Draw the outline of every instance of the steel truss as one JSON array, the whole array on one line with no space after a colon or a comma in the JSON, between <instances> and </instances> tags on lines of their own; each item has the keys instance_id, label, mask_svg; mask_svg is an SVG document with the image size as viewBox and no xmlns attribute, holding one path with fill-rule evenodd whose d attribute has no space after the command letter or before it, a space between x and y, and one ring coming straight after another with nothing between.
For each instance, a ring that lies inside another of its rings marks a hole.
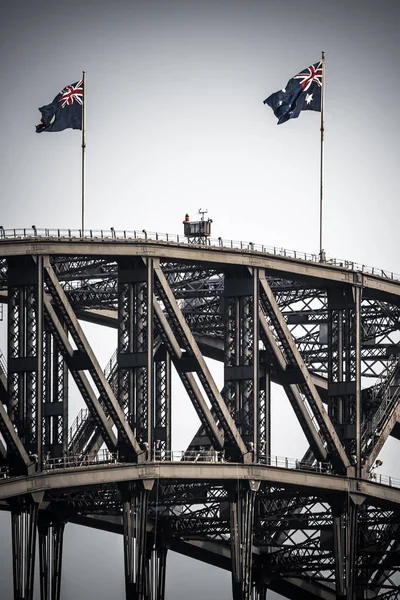
<instances>
[{"instance_id":1,"label":"steel truss","mask_svg":"<svg viewBox=\"0 0 400 600\"><path fill-rule=\"evenodd\" d=\"M99 459L106 448L109 472L126 464L154 466L151 477L129 482L87 480L86 486L49 489L40 494L7 497L12 522L14 599L32 599L36 536L38 531L41 600L58 600L63 596L61 579L63 531L69 521L119 532L123 539L127 599L164 600L167 547L231 571L233 600L266 600L269 588L291 598L349 599L397 597L399 586L400 521L397 501L357 494L357 481L365 481L388 435L399 437L400 364L398 360L400 336L400 283L385 292L381 282L365 284L358 272L346 281L336 271L313 265L314 273L281 257L279 266L247 254L238 261L236 251L221 251L215 261L206 249L192 245L179 260L172 244L155 249L110 245L108 255L101 246L83 254L72 243L68 253L59 252L54 241L50 251L6 245L0 267L1 297L7 301L7 366L0 364L0 457L6 484L65 468L66 474ZM275 485L261 480L218 477L225 464L268 465L271 452L271 381L281 385L287 396L311 448L295 468L305 469L296 487L287 478ZM199 472L212 461L212 478L196 480L158 477L156 465L172 461L172 370L178 375L198 417L198 429L180 462L198 463ZM82 319L117 329L117 349L104 372L78 321ZM85 405L69 429L68 422L70 392L68 386L69 375L75 380ZM218 390L205 358L218 359L224 366L224 389ZM347 493L329 492L329 480L335 476L346 475L351 484ZM307 486L307 472L326 472L326 487L311 491Z\"/></svg>"}]
</instances>

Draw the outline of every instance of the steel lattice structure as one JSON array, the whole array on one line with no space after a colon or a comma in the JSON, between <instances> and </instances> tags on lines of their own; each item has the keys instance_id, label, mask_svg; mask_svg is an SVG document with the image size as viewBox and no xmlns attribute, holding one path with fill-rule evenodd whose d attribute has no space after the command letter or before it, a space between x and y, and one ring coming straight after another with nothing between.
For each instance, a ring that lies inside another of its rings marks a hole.
<instances>
[{"instance_id":1,"label":"steel lattice structure","mask_svg":"<svg viewBox=\"0 0 400 600\"><path fill-rule=\"evenodd\" d=\"M11 514L15 600L33 600L36 540L38 536L41 600L57 600L62 596L61 579L63 530L71 522L120 533L124 544L126 600L164 600L168 548L231 571L233 600L265 600L269 589L293 599L398 599L400 562L400 489L371 477L371 470L388 436L400 439L400 344L400 282L343 265L322 263L257 251L143 239L105 239L41 236L35 234L0 238L0 298L7 307L7 348L0 366L0 507ZM271 457L271 381L283 387L310 447L304 457L295 463ZM171 423L174 400L170 378L175 369L200 422L186 451L174 454ZM104 372L79 323L83 320L117 329L117 348ZM86 406L73 421L69 415L69 377L74 380ZM224 386L219 390L208 368L207 357L223 364Z\"/></svg>"}]
</instances>

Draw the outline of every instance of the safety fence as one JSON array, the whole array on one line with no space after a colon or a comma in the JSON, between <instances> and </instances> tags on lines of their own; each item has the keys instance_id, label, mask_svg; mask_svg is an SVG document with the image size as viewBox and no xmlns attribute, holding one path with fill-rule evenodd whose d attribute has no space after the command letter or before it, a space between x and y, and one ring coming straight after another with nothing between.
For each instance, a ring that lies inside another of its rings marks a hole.
<instances>
[{"instance_id":1,"label":"safety fence","mask_svg":"<svg viewBox=\"0 0 400 600\"><path fill-rule=\"evenodd\" d=\"M45 456L43 467L46 472L56 469L64 469L105 465L127 465L131 463L121 462L118 452L113 453L104 448L95 454L80 455L64 454L57 458ZM155 449L145 450L149 454L145 458L151 462L158 462L223 463L227 464L224 451L207 450L207 449L194 451L180 450L167 451ZM262 455L251 464L259 464L268 466L313 473L334 475L331 464L326 462L311 462L300 459L278 456L268 456ZM394 488L400 488L400 479L378 473L373 470L369 472L369 481ZM11 476L9 467L2 465L0 469L0 481ZM37 455L31 455L33 465L37 460Z\"/></svg>"},{"instance_id":2,"label":"safety fence","mask_svg":"<svg viewBox=\"0 0 400 600\"><path fill-rule=\"evenodd\" d=\"M46 238L50 239L76 241L80 240L97 242L101 240L106 241L137 242L150 240L156 242L169 242L194 246L193 242L183 235L166 233L152 232L145 230L115 230L114 228L98 230L85 230L59 229L40 229L35 227L16 229L6 229L0 226L0 240L5 239ZM249 242L225 239L221 237L215 238L207 237L200 244L198 239L196 245L225 249L266 253L276 256L329 265L397 281L400 281L400 275L344 259L333 258L322 253L322 255L270 246Z\"/></svg>"}]
</instances>

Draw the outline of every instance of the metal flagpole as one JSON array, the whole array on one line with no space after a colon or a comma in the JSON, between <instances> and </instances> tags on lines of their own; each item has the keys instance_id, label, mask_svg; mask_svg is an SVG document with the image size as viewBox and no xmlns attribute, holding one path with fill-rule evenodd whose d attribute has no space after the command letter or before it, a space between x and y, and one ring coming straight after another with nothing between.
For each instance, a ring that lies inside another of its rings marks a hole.
<instances>
[{"instance_id":1,"label":"metal flagpole","mask_svg":"<svg viewBox=\"0 0 400 600\"><path fill-rule=\"evenodd\" d=\"M320 256L320 260L321 262L325 260L325 253L323 249L322 238L323 221L322 217L323 213L323 184L324 162L324 120L325 98L325 53L326 52L322 51L322 79L321 102L321 125L320 130L321 134L320 143L320 238L319 242Z\"/></svg>"},{"instance_id":2,"label":"metal flagpole","mask_svg":"<svg viewBox=\"0 0 400 600\"><path fill-rule=\"evenodd\" d=\"M85 199L85 166L86 144L86 73L84 70L82 73L83 95L82 118L82 183L82 231L81 235L84 236L84 221Z\"/></svg>"}]
</instances>

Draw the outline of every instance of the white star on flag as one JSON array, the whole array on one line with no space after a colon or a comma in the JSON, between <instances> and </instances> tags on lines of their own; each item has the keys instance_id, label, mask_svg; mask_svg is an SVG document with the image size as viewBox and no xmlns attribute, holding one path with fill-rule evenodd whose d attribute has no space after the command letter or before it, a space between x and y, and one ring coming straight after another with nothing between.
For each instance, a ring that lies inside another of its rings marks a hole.
<instances>
[{"instance_id":1,"label":"white star on flag","mask_svg":"<svg viewBox=\"0 0 400 600\"><path fill-rule=\"evenodd\" d=\"M312 102L313 98L313 94L311 93L312 94L307 94L305 100L308 105Z\"/></svg>"}]
</instances>

